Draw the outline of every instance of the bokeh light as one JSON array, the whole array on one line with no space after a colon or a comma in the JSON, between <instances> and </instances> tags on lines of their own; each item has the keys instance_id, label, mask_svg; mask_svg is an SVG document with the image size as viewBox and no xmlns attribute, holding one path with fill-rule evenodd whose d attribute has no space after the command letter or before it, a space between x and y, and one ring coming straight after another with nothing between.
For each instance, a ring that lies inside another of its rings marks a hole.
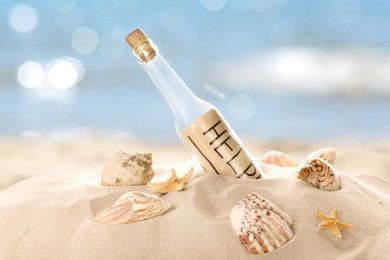
<instances>
[{"instance_id":1,"label":"bokeh light","mask_svg":"<svg viewBox=\"0 0 390 260\"><path fill-rule=\"evenodd\" d=\"M39 63L32 61L27 61L20 66L17 74L18 82L23 86L30 89L38 87L43 83L45 77L45 73L43 68Z\"/></svg>"},{"instance_id":2,"label":"bokeh light","mask_svg":"<svg viewBox=\"0 0 390 260\"><path fill-rule=\"evenodd\" d=\"M269 60L269 70L273 72L275 77L285 84L295 84L299 85L300 81L311 74L316 68L316 62L313 56L308 51L304 50L301 51L297 50L288 50L288 49L281 52L276 53L273 58Z\"/></svg>"},{"instance_id":3,"label":"bokeh light","mask_svg":"<svg viewBox=\"0 0 390 260\"><path fill-rule=\"evenodd\" d=\"M77 75L76 84L80 82L83 78L85 73L85 67L83 63L79 60L75 58L71 57L65 57L63 59L73 65L77 72Z\"/></svg>"},{"instance_id":4,"label":"bokeh light","mask_svg":"<svg viewBox=\"0 0 390 260\"><path fill-rule=\"evenodd\" d=\"M67 89L72 87L76 84L78 77L78 72L76 67L71 62L61 59L55 59L50 62L47 66L46 80L54 87L61 90Z\"/></svg>"},{"instance_id":5,"label":"bokeh light","mask_svg":"<svg viewBox=\"0 0 390 260\"><path fill-rule=\"evenodd\" d=\"M74 50L81 54L89 54L93 52L94 52L97 47L99 39L97 34L93 29L86 27L81 27L75 31L72 35L71 39L71 43Z\"/></svg>"},{"instance_id":6,"label":"bokeh light","mask_svg":"<svg viewBox=\"0 0 390 260\"><path fill-rule=\"evenodd\" d=\"M30 61L24 63L18 70L18 80L21 85L32 90L27 93L34 97L38 97L43 100L53 100L62 104L68 104L76 101L79 96L79 91L76 85L83 79L85 72L84 64L76 58L66 56L55 58L46 63L45 68L39 63Z\"/></svg>"},{"instance_id":7,"label":"bokeh light","mask_svg":"<svg viewBox=\"0 0 390 260\"><path fill-rule=\"evenodd\" d=\"M15 31L19 33L26 33L34 30L38 24L39 17L37 11L33 7L29 5L21 4L22 5L18 5L12 9L9 13L8 18L8 23L11 28Z\"/></svg>"}]
</instances>

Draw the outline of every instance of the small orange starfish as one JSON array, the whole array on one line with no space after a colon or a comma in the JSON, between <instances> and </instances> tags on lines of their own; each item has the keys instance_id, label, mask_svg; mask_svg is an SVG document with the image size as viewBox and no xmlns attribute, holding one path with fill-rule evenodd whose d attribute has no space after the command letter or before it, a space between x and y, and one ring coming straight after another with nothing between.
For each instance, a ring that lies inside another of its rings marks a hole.
<instances>
[{"instance_id":1,"label":"small orange starfish","mask_svg":"<svg viewBox=\"0 0 390 260\"><path fill-rule=\"evenodd\" d=\"M338 210L334 209L331 215L329 216L326 215L321 212L317 209L316 209L315 213L322 221L322 223L318 224L318 228L319 227L323 229L327 229L334 233L338 238L341 238L342 236L340 231L344 229L347 230L352 228L352 226L350 225L345 224L341 222L337 219L338 215Z\"/></svg>"}]
</instances>

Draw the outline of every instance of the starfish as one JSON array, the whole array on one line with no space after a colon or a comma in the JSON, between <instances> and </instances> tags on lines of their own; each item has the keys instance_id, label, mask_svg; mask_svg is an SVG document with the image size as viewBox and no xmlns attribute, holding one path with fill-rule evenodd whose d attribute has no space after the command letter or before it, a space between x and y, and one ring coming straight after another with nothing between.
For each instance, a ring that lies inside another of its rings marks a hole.
<instances>
[{"instance_id":1,"label":"starfish","mask_svg":"<svg viewBox=\"0 0 390 260\"><path fill-rule=\"evenodd\" d=\"M334 209L331 215L329 216L326 215L321 212L317 209L316 209L315 213L322 221L322 223L318 224L318 228L319 227L323 229L327 229L334 233L336 237L341 238L342 236L340 231L344 229L347 230L352 228L352 226L341 222L337 219L338 215L338 210Z\"/></svg>"},{"instance_id":2,"label":"starfish","mask_svg":"<svg viewBox=\"0 0 390 260\"><path fill-rule=\"evenodd\" d=\"M179 191L183 189L186 185L193 172L194 167L191 167L187 173L183 176L180 178L178 178L175 170L171 168L171 174L169 179L163 182L158 183L154 183L150 182L149 181L148 186L152 189L153 193L158 194L166 193L174 191Z\"/></svg>"}]
</instances>

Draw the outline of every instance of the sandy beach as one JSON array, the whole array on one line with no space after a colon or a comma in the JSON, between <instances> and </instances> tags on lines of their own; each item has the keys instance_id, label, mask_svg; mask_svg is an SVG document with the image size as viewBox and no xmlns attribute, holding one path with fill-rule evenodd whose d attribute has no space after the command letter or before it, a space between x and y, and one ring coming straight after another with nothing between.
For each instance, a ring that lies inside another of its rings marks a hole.
<instances>
[{"instance_id":1,"label":"sandy beach","mask_svg":"<svg viewBox=\"0 0 390 260\"><path fill-rule=\"evenodd\" d=\"M51 175L82 172L101 171L109 158L118 151L122 150L130 154L140 152L152 152L154 164L174 163L187 160L192 157L180 141L173 143L157 143L150 140L119 139L101 138L66 139L40 138L1 138L0 143L0 167L2 174L0 182L0 190L26 178L38 175ZM275 150L283 152L301 160L311 152L326 147L332 147L336 149L337 155L335 166L337 170L354 175L367 175L378 176L390 180L390 145L381 143L368 144L346 143L330 143L271 141L252 140L248 138L242 140L257 159L268 151Z\"/></svg>"},{"instance_id":2,"label":"sandy beach","mask_svg":"<svg viewBox=\"0 0 390 260\"><path fill-rule=\"evenodd\" d=\"M278 249L261 256L262 259L289 259L293 256L302 259L385 259L390 254L389 247L390 183L373 176L353 176L340 172L341 189L337 191L325 191L317 189L296 178L293 169L261 164L269 178L262 180L239 179L196 171L183 191L168 193L160 197L174 205L162 216L140 222L124 225L108 225L95 222L93 218L97 213L113 204L123 194L130 191L152 192L146 185L121 187L104 187L100 185L101 172L46 175L39 176L22 181L0 193L0 226L2 233L0 240L0 258L5 259L165 259L258 259L260 255L253 255L241 244L237 235L231 227L229 215L234 205L249 193L256 192L274 203L292 218L294 238ZM342 230L343 238L338 238L330 232L316 227L321 221L313 214L316 208L328 214L336 207L339 211L340 220L354 227L350 230Z\"/></svg>"}]
</instances>

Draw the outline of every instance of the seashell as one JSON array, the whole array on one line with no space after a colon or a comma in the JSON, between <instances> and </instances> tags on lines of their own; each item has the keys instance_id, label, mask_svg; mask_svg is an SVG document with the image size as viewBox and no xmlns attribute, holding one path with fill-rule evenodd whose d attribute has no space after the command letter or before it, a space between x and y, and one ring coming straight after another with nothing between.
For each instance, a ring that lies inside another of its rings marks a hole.
<instances>
[{"instance_id":1,"label":"seashell","mask_svg":"<svg viewBox=\"0 0 390 260\"><path fill-rule=\"evenodd\" d=\"M307 158L313 157L316 158L320 158L325 160L331 164L334 164L336 157L336 150L333 148L326 148L310 153Z\"/></svg>"},{"instance_id":2,"label":"seashell","mask_svg":"<svg viewBox=\"0 0 390 260\"><path fill-rule=\"evenodd\" d=\"M148 186L152 189L153 193L157 194L168 193L174 191L179 191L183 189L192 175L194 167L190 167L189 171L180 178L178 178L175 169L171 169L171 173L170 178L166 180L161 182L150 182L149 181Z\"/></svg>"},{"instance_id":3,"label":"seashell","mask_svg":"<svg viewBox=\"0 0 390 260\"><path fill-rule=\"evenodd\" d=\"M252 253L257 254L266 253L277 249L289 241L293 237L293 233L291 229L292 221L289 216L272 203L255 192L253 192L242 199L234 206L231 212L230 218L233 228L237 233L242 244Z\"/></svg>"},{"instance_id":4,"label":"seashell","mask_svg":"<svg viewBox=\"0 0 390 260\"><path fill-rule=\"evenodd\" d=\"M118 186L139 185L148 183L153 177L154 173L152 169L152 153L147 153L143 154L137 153L133 155L128 154L122 151L119 151L110 159L103 171L102 176L101 184L104 186Z\"/></svg>"},{"instance_id":5,"label":"seashell","mask_svg":"<svg viewBox=\"0 0 390 260\"><path fill-rule=\"evenodd\" d=\"M336 171L332 165L327 161L323 159L319 158L309 157L302 161L298 166L298 171L297 176L298 178L311 184L315 187L323 190L327 190L331 191L340 189L340 185L338 175Z\"/></svg>"},{"instance_id":6,"label":"seashell","mask_svg":"<svg viewBox=\"0 0 390 260\"><path fill-rule=\"evenodd\" d=\"M95 221L106 224L126 224L136 222L153 218L161 215L169 209L171 205L170 203L155 196L151 195L141 192L136 191L132 191L124 194L117 200L113 206L102 211L97 214L94 219Z\"/></svg>"},{"instance_id":7,"label":"seashell","mask_svg":"<svg viewBox=\"0 0 390 260\"><path fill-rule=\"evenodd\" d=\"M268 152L259 159L259 162L275 165L281 167L294 167L298 164L297 163L296 159L281 152L277 151L272 151Z\"/></svg>"}]
</instances>

